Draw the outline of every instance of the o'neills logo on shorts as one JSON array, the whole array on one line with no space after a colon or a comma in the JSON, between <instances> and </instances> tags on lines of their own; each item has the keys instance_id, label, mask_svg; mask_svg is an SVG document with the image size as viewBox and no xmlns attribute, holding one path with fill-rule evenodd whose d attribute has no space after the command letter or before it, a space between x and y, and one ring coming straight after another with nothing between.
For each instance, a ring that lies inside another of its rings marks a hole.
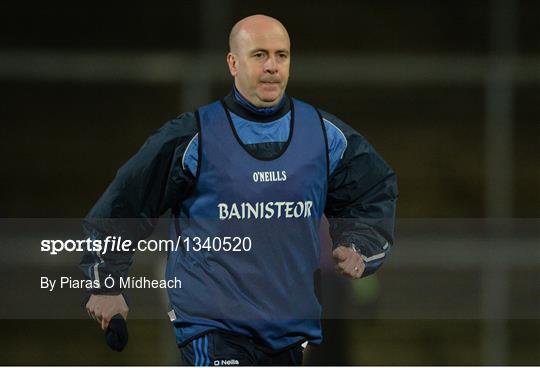
<instances>
[{"instance_id":1,"label":"o'neills logo on shorts","mask_svg":"<svg viewBox=\"0 0 540 368\"><path fill-rule=\"evenodd\" d=\"M260 219L283 218L306 218L311 217L311 213L313 206L313 201L295 201L284 202L259 202L253 203L247 202L226 204L228 203L220 203L217 205L219 212L219 220L242 219Z\"/></svg>"},{"instance_id":2,"label":"o'neills logo on shorts","mask_svg":"<svg viewBox=\"0 0 540 368\"><path fill-rule=\"evenodd\" d=\"M261 171L253 172L252 176L254 182L274 182L285 181L287 180L287 176L286 171L282 170L284 171Z\"/></svg>"},{"instance_id":3,"label":"o'neills logo on shorts","mask_svg":"<svg viewBox=\"0 0 540 368\"><path fill-rule=\"evenodd\" d=\"M213 366L226 366L235 365L239 365L239 361L235 359L223 359L219 360L214 360L213 364L215 365Z\"/></svg>"}]
</instances>

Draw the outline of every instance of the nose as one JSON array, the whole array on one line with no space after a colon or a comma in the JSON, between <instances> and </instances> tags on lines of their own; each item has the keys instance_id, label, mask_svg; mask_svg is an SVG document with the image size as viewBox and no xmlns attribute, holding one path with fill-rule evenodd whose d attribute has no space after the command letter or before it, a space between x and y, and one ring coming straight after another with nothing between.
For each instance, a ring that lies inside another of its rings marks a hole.
<instances>
[{"instance_id":1,"label":"nose","mask_svg":"<svg viewBox=\"0 0 540 368\"><path fill-rule=\"evenodd\" d=\"M277 64L274 56L269 56L265 63L264 64L264 71L269 73L272 74L276 73L277 71Z\"/></svg>"}]
</instances>

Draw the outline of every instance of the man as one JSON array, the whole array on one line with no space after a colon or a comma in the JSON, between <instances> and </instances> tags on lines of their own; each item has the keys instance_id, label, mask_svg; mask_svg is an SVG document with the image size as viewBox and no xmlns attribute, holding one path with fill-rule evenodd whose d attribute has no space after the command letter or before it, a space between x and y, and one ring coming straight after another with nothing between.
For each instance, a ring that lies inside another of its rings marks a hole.
<instances>
[{"instance_id":1,"label":"man","mask_svg":"<svg viewBox=\"0 0 540 368\"><path fill-rule=\"evenodd\" d=\"M226 237L242 239L244 247L237 252L209 249L198 251L184 247L168 254L167 279L178 277L182 282L182 288L168 290L171 307L170 315L184 364L296 365L302 362L303 345L321 343L320 308L316 292L319 263L319 224L324 213L329 218L337 272L354 279L371 274L381 265L393 241L393 228L397 191L395 174L364 138L336 117L286 95L291 55L289 35L278 20L262 15L254 15L241 20L231 29L227 62L234 81L233 92L222 100L200 108L194 113L186 113L167 123L146 142L137 154L126 163L86 219L85 230L94 238L123 234L136 240L146 237L151 233L159 216L171 208L174 216L173 238L180 235L185 239L216 239L225 246ZM132 253L110 253L104 254L86 253L80 266L89 278L102 280L110 274L116 280L127 275ZM115 313L127 317L128 309L120 287L94 289L85 308L105 329Z\"/></svg>"}]
</instances>

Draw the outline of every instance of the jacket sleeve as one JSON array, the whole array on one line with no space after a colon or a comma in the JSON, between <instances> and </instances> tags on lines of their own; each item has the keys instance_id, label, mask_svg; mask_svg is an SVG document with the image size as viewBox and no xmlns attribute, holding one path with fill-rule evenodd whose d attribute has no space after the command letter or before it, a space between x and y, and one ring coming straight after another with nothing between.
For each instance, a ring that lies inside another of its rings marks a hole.
<instances>
[{"instance_id":1,"label":"jacket sleeve","mask_svg":"<svg viewBox=\"0 0 540 368\"><path fill-rule=\"evenodd\" d=\"M381 266L394 243L394 230L396 203L398 195L396 174L392 169L367 141L364 137L349 126L331 114L321 111L323 118L327 119L341 131L346 140L346 149L329 178L329 186L325 211L330 223L330 234L333 241L334 247L354 243L360 250L366 266L362 277L372 274Z\"/></svg>"},{"instance_id":2,"label":"jacket sleeve","mask_svg":"<svg viewBox=\"0 0 540 368\"><path fill-rule=\"evenodd\" d=\"M85 238L104 240L108 236L122 236L122 239L129 239L133 244L151 234L160 216L187 196L191 191L195 180L189 172L182 169L182 158L188 144L197 132L197 126L193 113L186 113L168 122L149 138L135 155L119 169L114 179L83 221L83 231ZM129 268L132 262L133 249L128 252L85 252L79 266L87 278L100 286L89 291L93 293L116 293L120 292L119 277L127 277ZM115 280L114 285L111 289L104 286L104 279L110 275Z\"/></svg>"}]
</instances>

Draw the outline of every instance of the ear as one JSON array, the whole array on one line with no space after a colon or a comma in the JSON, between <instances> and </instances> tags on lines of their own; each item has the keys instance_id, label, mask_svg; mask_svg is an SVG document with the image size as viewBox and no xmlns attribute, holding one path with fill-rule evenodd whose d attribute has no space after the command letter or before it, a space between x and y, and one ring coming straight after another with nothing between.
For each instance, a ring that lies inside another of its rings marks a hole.
<instances>
[{"instance_id":1,"label":"ear","mask_svg":"<svg viewBox=\"0 0 540 368\"><path fill-rule=\"evenodd\" d=\"M235 55L230 52L227 55L227 63L229 68L230 74L234 77L236 76L238 72L237 67L237 63Z\"/></svg>"}]
</instances>

